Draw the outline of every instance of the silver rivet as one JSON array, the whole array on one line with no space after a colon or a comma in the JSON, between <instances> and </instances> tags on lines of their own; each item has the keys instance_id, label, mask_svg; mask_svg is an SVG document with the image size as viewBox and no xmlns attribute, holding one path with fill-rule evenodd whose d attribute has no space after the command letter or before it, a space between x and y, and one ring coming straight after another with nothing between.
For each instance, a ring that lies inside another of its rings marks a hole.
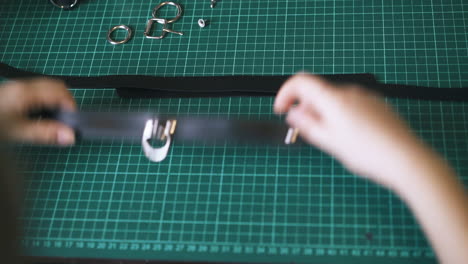
<instances>
[{"instance_id":1,"label":"silver rivet","mask_svg":"<svg viewBox=\"0 0 468 264\"><path fill-rule=\"evenodd\" d=\"M210 4L211 8L214 8L217 2L217 0L211 0L211 6Z\"/></svg>"},{"instance_id":2,"label":"silver rivet","mask_svg":"<svg viewBox=\"0 0 468 264\"><path fill-rule=\"evenodd\" d=\"M198 25L202 28L206 27L207 26L209 21L208 20L200 19L198 21Z\"/></svg>"}]
</instances>

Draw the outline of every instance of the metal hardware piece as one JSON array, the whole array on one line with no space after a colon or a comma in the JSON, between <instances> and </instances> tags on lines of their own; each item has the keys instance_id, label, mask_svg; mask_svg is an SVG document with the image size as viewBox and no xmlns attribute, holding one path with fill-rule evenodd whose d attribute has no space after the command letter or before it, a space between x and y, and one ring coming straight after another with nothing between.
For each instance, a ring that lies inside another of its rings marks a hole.
<instances>
[{"instance_id":1,"label":"metal hardware piece","mask_svg":"<svg viewBox=\"0 0 468 264\"><path fill-rule=\"evenodd\" d=\"M183 11L181 6L177 3L169 1L166 1L161 3L154 8L152 12L153 17L148 20L144 34L146 38L153 39L161 39L165 37L167 32L168 33L172 33L180 35L183 35L183 32L174 31L170 29L169 29L167 25L176 22L181 16ZM157 17L159 9L166 5L171 5L176 7L177 9L177 16L172 19L166 19ZM153 26L154 22L156 22L163 25L162 33L158 36L151 36L151 30Z\"/></svg>"},{"instance_id":2,"label":"metal hardware piece","mask_svg":"<svg viewBox=\"0 0 468 264\"><path fill-rule=\"evenodd\" d=\"M177 3L169 1L166 1L161 3L153 9L152 14L153 18L160 18L158 17L157 17L157 13L163 6L167 5L171 5L176 7L177 9L177 14L175 18L171 19L166 19L168 24L170 24L176 22L181 16L183 11L181 6Z\"/></svg>"},{"instance_id":3,"label":"metal hardware piece","mask_svg":"<svg viewBox=\"0 0 468 264\"><path fill-rule=\"evenodd\" d=\"M211 2L210 7L213 8L216 6L217 2L217 0L211 0Z\"/></svg>"},{"instance_id":4,"label":"metal hardware piece","mask_svg":"<svg viewBox=\"0 0 468 264\"><path fill-rule=\"evenodd\" d=\"M108 42L114 45L123 44L127 42L131 39L132 35L133 34L131 29L128 26L124 25L118 25L113 27L108 31L107 38ZM118 41L114 40L111 36L112 33L118 29L125 29L123 30L127 31L127 35L124 40Z\"/></svg>"},{"instance_id":5,"label":"metal hardware piece","mask_svg":"<svg viewBox=\"0 0 468 264\"><path fill-rule=\"evenodd\" d=\"M287 132L287 134L284 141L286 145L290 145L295 143L296 142L299 131L298 129L293 128L289 128Z\"/></svg>"},{"instance_id":6,"label":"metal hardware piece","mask_svg":"<svg viewBox=\"0 0 468 264\"><path fill-rule=\"evenodd\" d=\"M172 30L167 27L168 23L167 20L159 18L150 18L147 22L146 28L144 34L146 38L153 39L161 39L165 37L166 33L172 33L180 35L183 35L183 32L179 32L175 31ZM153 26L154 22L156 22L163 25L163 27L161 35L157 36L151 36L151 30Z\"/></svg>"},{"instance_id":7,"label":"metal hardware piece","mask_svg":"<svg viewBox=\"0 0 468 264\"><path fill-rule=\"evenodd\" d=\"M51 3L55 6L62 9L67 10L71 9L75 6L76 6L79 0L50 0Z\"/></svg>"},{"instance_id":8,"label":"metal hardware piece","mask_svg":"<svg viewBox=\"0 0 468 264\"><path fill-rule=\"evenodd\" d=\"M167 24L166 20L157 18L150 18L147 22L146 28L144 34L146 38L153 39L160 39L164 38L167 32L165 30L163 30L167 28ZM163 28L160 36L150 36L151 30L155 21L163 25ZM164 23L160 23L161 20Z\"/></svg>"},{"instance_id":9,"label":"metal hardware piece","mask_svg":"<svg viewBox=\"0 0 468 264\"><path fill-rule=\"evenodd\" d=\"M167 156L172 140L172 136L175 132L177 120L168 120L164 122L157 119L149 119L146 123L143 133L142 140L142 147L146 157L150 160L154 162L160 162L164 160ZM158 148L152 147L149 141L154 138L162 141L166 141L162 147Z\"/></svg>"},{"instance_id":10,"label":"metal hardware piece","mask_svg":"<svg viewBox=\"0 0 468 264\"><path fill-rule=\"evenodd\" d=\"M206 27L209 23L209 22L208 20L200 19L198 21L198 25L202 28Z\"/></svg>"}]
</instances>

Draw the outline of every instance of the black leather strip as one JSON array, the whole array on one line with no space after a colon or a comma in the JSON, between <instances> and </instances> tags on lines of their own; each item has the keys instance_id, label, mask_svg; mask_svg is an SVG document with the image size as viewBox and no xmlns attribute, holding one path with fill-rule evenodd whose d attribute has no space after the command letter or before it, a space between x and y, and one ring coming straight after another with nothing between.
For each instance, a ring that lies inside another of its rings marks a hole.
<instances>
[{"instance_id":1,"label":"black leather strip","mask_svg":"<svg viewBox=\"0 0 468 264\"><path fill-rule=\"evenodd\" d=\"M275 144L284 144L285 137L289 128L285 123L277 121L255 121L221 118L211 119L193 116L166 117L158 116L156 114L136 112L132 113L118 112L72 112L57 110L42 110L30 114L30 118L34 118L51 119L56 120L73 128L79 138L95 140L117 139L124 139L134 141L141 140L146 121L152 119L158 119L164 123L169 119L177 119L177 124L173 138L179 142L186 141L191 142L196 141L204 143L252 143Z\"/></svg>"},{"instance_id":2,"label":"black leather strip","mask_svg":"<svg viewBox=\"0 0 468 264\"><path fill-rule=\"evenodd\" d=\"M56 120L74 129L76 134L80 138L98 140L112 139L141 140L146 121L152 119L155 115L148 113L136 113L114 112L73 112L54 110L47 118ZM41 117L44 118L42 111Z\"/></svg>"},{"instance_id":3,"label":"black leather strip","mask_svg":"<svg viewBox=\"0 0 468 264\"><path fill-rule=\"evenodd\" d=\"M0 76L12 79L17 79L44 76L62 80L70 87L95 89L102 88L116 88L119 96L129 98L172 97L203 97L226 96L270 96L275 95L280 87L289 76L220 76L198 77L165 77L134 75L117 75L89 77L46 75L25 71L0 63ZM431 100L440 100L463 101L468 100L468 88L436 88L410 85L388 84L379 83L372 74L335 74L331 75L321 75L328 80L340 84L358 84L385 96L403 98Z\"/></svg>"},{"instance_id":4,"label":"black leather strip","mask_svg":"<svg viewBox=\"0 0 468 264\"><path fill-rule=\"evenodd\" d=\"M233 120L219 118L211 119L196 117L178 117L174 136L174 140L181 141L197 141L203 143L255 143L268 144L283 145L289 128L284 122L272 121Z\"/></svg>"}]
</instances>

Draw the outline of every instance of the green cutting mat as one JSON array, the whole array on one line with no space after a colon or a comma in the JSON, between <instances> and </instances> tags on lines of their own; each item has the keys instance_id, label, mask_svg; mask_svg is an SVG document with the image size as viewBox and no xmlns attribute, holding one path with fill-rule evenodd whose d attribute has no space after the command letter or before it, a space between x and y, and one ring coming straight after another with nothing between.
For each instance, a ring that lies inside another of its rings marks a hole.
<instances>
[{"instance_id":1,"label":"green cutting mat","mask_svg":"<svg viewBox=\"0 0 468 264\"><path fill-rule=\"evenodd\" d=\"M350 174L331 158L313 148L259 147L223 145L215 147L175 143L168 158L160 164L147 162L138 145L125 144L116 138L105 142L84 142L68 149L29 147L20 148L19 155L28 165L24 172L26 180L23 246L27 256L46 256L175 260L335 263L435 263L434 255L410 212L397 197L385 190ZM74 75L139 74L173 76L251 74L290 74L303 69L318 73L375 73L385 82L454 87L468 86L468 2L463 0L366 1L352 0L335 1L221 0L215 9L210 9L208 0L180 1L184 8L184 16L172 26L174 30L185 32L185 36L169 35L164 40L150 40L143 37L145 23L157 1L82 0L79 8L65 12L51 6L47 1L3 0L0 7L0 61L25 69L52 74ZM243 115L253 119L271 119L272 98L232 98L124 100L117 98L112 89L92 91L74 88L75 98L82 109L161 112L175 113ZM468 184L468 104L396 100L391 100L398 111L407 118L419 134L447 157ZM135 30L134 38L125 45L113 46L106 42L107 29L119 24L127 24ZM211 19L211 25L201 30L196 23L199 18Z\"/></svg>"}]
</instances>

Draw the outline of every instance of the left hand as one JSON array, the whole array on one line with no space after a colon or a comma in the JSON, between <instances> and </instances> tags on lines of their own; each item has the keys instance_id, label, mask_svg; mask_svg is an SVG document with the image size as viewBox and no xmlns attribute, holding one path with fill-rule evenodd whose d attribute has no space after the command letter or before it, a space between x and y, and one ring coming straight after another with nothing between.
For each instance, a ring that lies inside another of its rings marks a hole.
<instances>
[{"instance_id":1,"label":"left hand","mask_svg":"<svg viewBox=\"0 0 468 264\"><path fill-rule=\"evenodd\" d=\"M61 123L51 120L32 120L28 118L28 113L32 110L43 108L48 108L50 109L59 108L71 111L76 111L76 104L70 92L63 82L55 80L42 78L38 78L24 81L14 81L6 83L0 87L0 124L5 135L9 140L39 144L56 145L60 145L65 146L74 144L75 138L73 129Z\"/></svg>"}]
</instances>

